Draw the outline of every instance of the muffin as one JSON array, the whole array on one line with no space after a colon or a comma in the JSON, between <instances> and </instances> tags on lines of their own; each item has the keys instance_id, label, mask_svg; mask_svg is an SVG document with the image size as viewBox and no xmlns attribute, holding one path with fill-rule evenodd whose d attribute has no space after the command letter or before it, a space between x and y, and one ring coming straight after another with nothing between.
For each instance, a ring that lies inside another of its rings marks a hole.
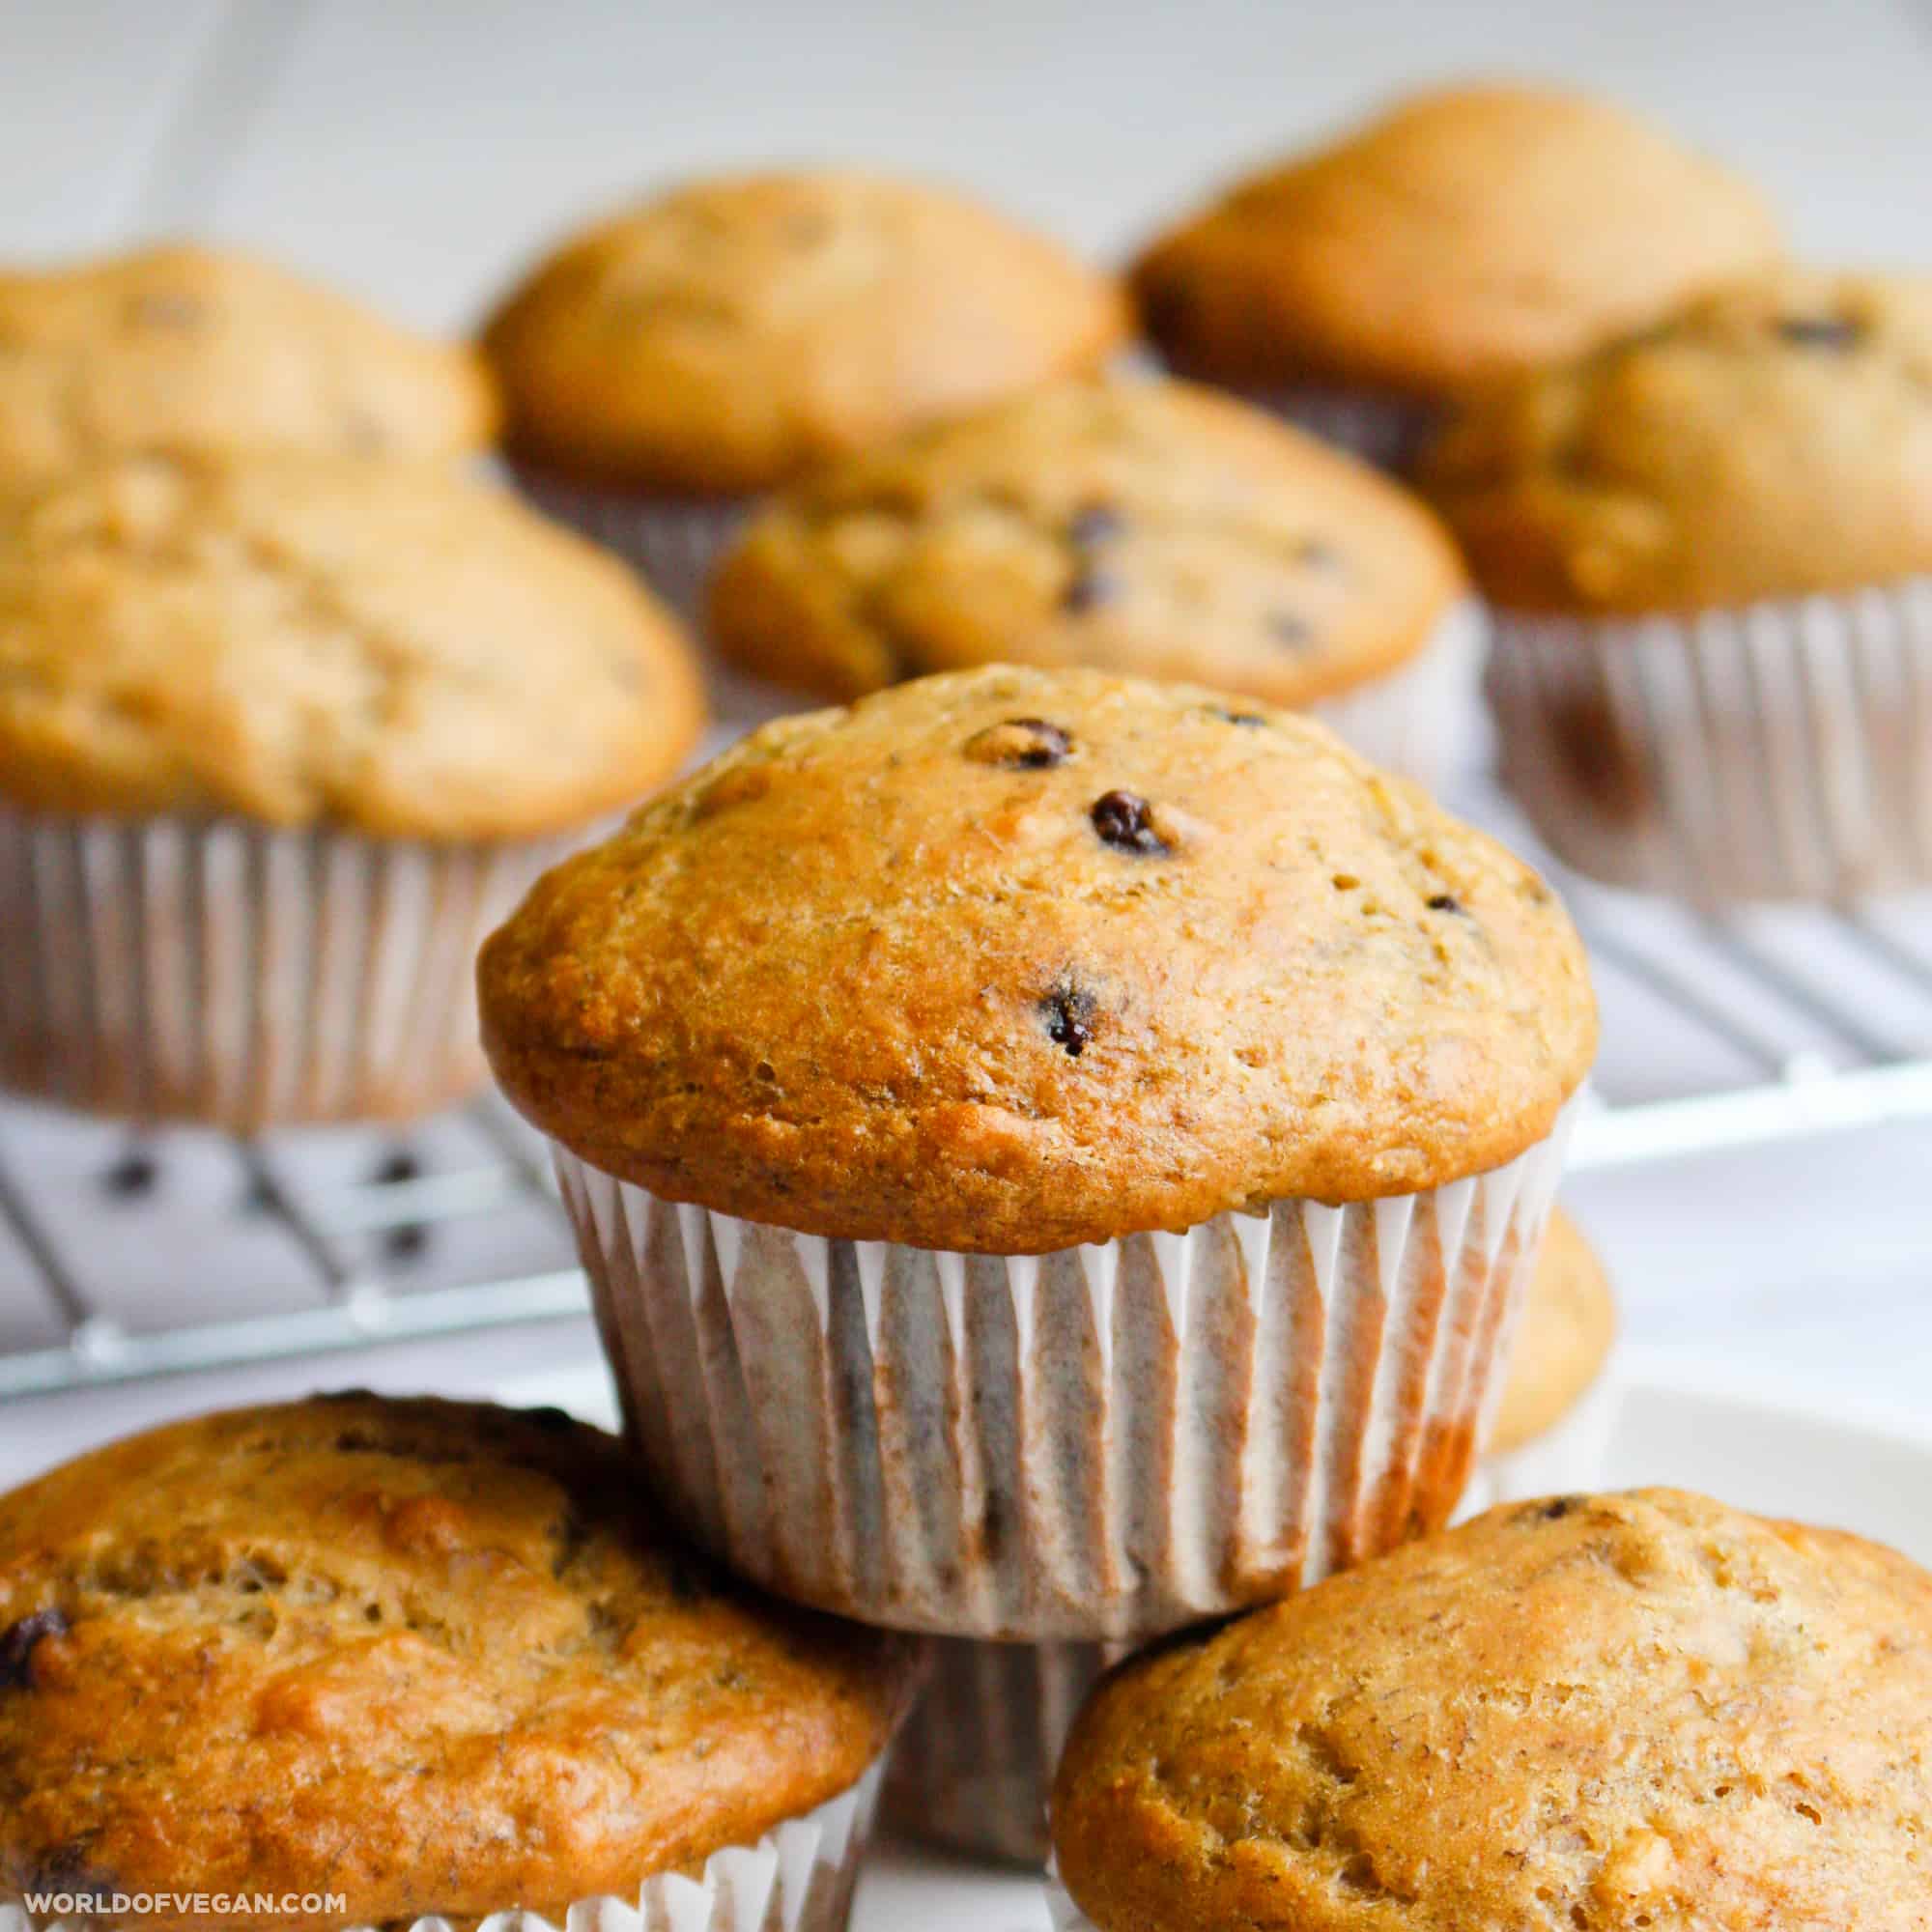
<instances>
[{"instance_id":1,"label":"muffin","mask_svg":"<svg viewBox=\"0 0 1932 1932\"><path fill-rule=\"evenodd\" d=\"M0 273L0 493L35 488L70 472L128 455L280 450L450 458L482 448L494 438L498 414L494 384L472 350L413 336L344 298L241 252L179 245L150 248L79 266Z\"/></svg>"},{"instance_id":2,"label":"muffin","mask_svg":"<svg viewBox=\"0 0 1932 1932\"><path fill-rule=\"evenodd\" d=\"M749 175L682 185L586 231L540 265L490 321L483 340L508 398L511 447L522 476L543 505L629 554L673 603L694 615L705 572L751 499L818 464L1060 375L1097 368L1126 334L1125 303L1115 286L1046 240L954 193L850 171Z\"/></svg>"},{"instance_id":3,"label":"muffin","mask_svg":"<svg viewBox=\"0 0 1932 1932\"><path fill-rule=\"evenodd\" d=\"M931 678L761 729L635 816L617 838L552 871L482 953L485 1045L507 1096L552 1139L637 1442L656 1482L702 1541L779 1593L877 1623L964 1636L1102 1639L1147 1634L1263 1597L1444 1519L1464 1483L1498 1337L1540 1231L1596 1025L1580 946L1561 908L1529 869L1297 714L1095 673L1001 668Z\"/></svg>"},{"instance_id":4,"label":"muffin","mask_svg":"<svg viewBox=\"0 0 1932 1932\"><path fill-rule=\"evenodd\" d=\"M1143 253L1130 277L1146 330L1174 370L1246 391L1378 462L1405 466L1446 397L1587 350L1666 313L1705 290L1769 264L1779 254L1776 222L1754 189L1621 109L1571 92L1517 85L1460 86L1413 97L1328 147L1240 182Z\"/></svg>"},{"instance_id":5,"label":"muffin","mask_svg":"<svg viewBox=\"0 0 1932 1932\"><path fill-rule=\"evenodd\" d=\"M1062 1904L1062 1927L1128 1932L1185 1925L1192 1932L1350 1932L1398 1924L1422 1932L1486 1927L1809 1927L1884 1932L1932 1919L1932 1577L1900 1555L1845 1533L1763 1520L1693 1495L1657 1491L1511 1505L1226 1627L1135 1661L1110 1678L1080 1717L1055 1787L1054 1837L1061 1875L1078 1909Z\"/></svg>"},{"instance_id":6,"label":"muffin","mask_svg":"<svg viewBox=\"0 0 1932 1932\"><path fill-rule=\"evenodd\" d=\"M474 949L540 872L613 811L670 776L696 736L702 717L695 664L676 629L613 559L440 465L345 457L125 458L0 504L0 1081L23 1094L145 1120L188 1119L248 1131L273 1122L409 1116L465 1095L483 1080L471 987Z\"/></svg>"},{"instance_id":7,"label":"muffin","mask_svg":"<svg viewBox=\"0 0 1932 1932\"><path fill-rule=\"evenodd\" d=\"M729 1580L668 1536L617 1441L555 1412L349 1395L182 1422L93 1453L0 1499L0 1895L53 1892L79 1898L191 1893L254 1900L253 1910L170 1917L171 1927L308 1932L342 1926L523 1924L630 1907L651 1927L727 1932L752 1925L832 1932L844 1925L879 1773L917 1659L906 1643L783 1607Z\"/></svg>"},{"instance_id":8,"label":"muffin","mask_svg":"<svg viewBox=\"0 0 1932 1932\"><path fill-rule=\"evenodd\" d=\"M1032 1645L949 1640L935 1643L932 1680L908 1721L886 1777L882 1813L891 1829L972 1855L1040 1868L1048 1860L1047 1801L1054 1773L1078 1708L1105 1668L1122 1655L1118 1647L1069 1642ZM1539 1476L1576 1475L1584 1484L1598 1479L1609 1416L1604 1369L1615 1318L1606 1277L1574 1222L1559 1208L1552 1211L1528 1285L1486 1456L1463 1498L1463 1510L1548 1490L1524 1488Z\"/></svg>"},{"instance_id":9,"label":"muffin","mask_svg":"<svg viewBox=\"0 0 1932 1932\"><path fill-rule=\"evenodd\" d=\"M1472 403L1428 458L1427 482L1463 538L1481 586L1497 610L1493 691L1508 777L1558 855L1603 879L1710 899L1837 895L1932 881L1932 754L1922 695L1932 684L1932 279L1786 270L1721 291L1662 326Z\"/></svg>"},{"instance_id":10,"label":"muffin","mask_svg":"<svg viewBox=\"0 0 1932 1932\"><path fill-rule=\"evenodd\" d=\"M1427 782L1442 778L1465 750L1476 712L1480 638L1456 549L1430 514L1395 485L1260 412L1179 382L1067 382L1044 387L823 471L777 497L727 554L711 584L708 628L723 651L751 671L834 698L853 697L906 677L1003 661L1181 679L1318 713L1371 757Z\"/></svg>"}]
</instances>

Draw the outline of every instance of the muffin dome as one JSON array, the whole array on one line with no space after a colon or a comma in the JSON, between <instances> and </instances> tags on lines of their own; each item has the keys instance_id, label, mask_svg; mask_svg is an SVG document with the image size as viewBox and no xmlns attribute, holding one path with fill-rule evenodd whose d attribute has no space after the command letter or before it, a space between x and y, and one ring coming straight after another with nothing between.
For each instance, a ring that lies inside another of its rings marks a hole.
<instances>
[{"instance_id":1,"label":"muffin dome","mask_svg":"<svg viewBox=\"0 0 1932 1932\"><path fill-rule=\"evenodd\" d=\"M769 724L634 817L624 833L552 871L484 951L480 972L486 1048L512 1101L588 1163L666 1197L813 1235L980 1252L1033 1254L1149 1229L1178 1230L1285 1195L1342 1202L1423 1189L1502 1164L1544 1136L1591 1061L1596 1020L1580 945L1562 909L1529 868L1298 715L1089 672L996 668L920 680L850 707Z\"/></svg>"},{"instance_id":2,"label":"muffin dome","mask_svg":"<svg viewBox=\"0 0 1932 1932\"><path fill-rule=\"evenodd\" d=\"M1226 1627L1127 1664L1102 1686L1078 1721L1055 1788L1054 1835L1063 1879L1100 1932L1185 1925L1193 1932L1468 1932L1469 1927L1833 1927L1835 1932L1887 1932L1931 1915L1932 1578L1899 1555L1846 1534L1757 1520L1695 1496L1657 1492L1509 1505L1459 1530L1416 1544Z\"/></svg>"},{"instance_id":3,"label":"muffin dome","mask_svg":"<svg viewBox=\"0 0 1932 1932\"><path fill-rule=\"evenodd\" d=\"M76 267L0 273L0 493L29 487L78 467L128 454L287 448L318 452L438 456L479 448L496 433L497 402L487 372L469 350L415 337L343 298L242 253L168 245Z\"/></svg>"},{"instance_id":4,"label":"muffin dome","mask_svg":"<svg viewBox=\"0 0 1932 1932\"><path fill-rule=\"evenodd\" d=\"M1614 1298L1605 1268L1575 1222L1560 1208L1551 1212L1529 1282L1500 1400L1485 1448L1492 1454L1507 1454L1543 1435L1572 1409L1597 1378L1610 1352L1617 1325Z\"/></svg>"},{"instance_id":5,"label":"muffin dome","mask_svg":"<svg viewBox=\"0 0 1932 1932\"><path fill-rule=\"evenodd\" d=\"M1618 108L1563 90L1483 85L1421 94L1329 147L1235 185L1221 200L1151 246L1131 275L1148 332L1178 371L1251 387L1294 383L1361 384L1427 398L1576 354L1776 257L1778 238L1770 213L1753 189Z\"/></svg>"},{"instance_id":6,"label":"muffin dome","mask_svg":"<svg viewBox=\"0 0 1932 1932\"><path fill-rule=\"evenodd\" d=\"M883 1752L906 1694L913 1654L900 1642L783 1607L729 1580L665 1536L618 1442L554 1412L351 1396L212 1416L135 1437L71 1463L0 1501L0 1889L343 1893L355 1922L375 1926L436 1912L466 1922L515 1902L554 1917L574 1899L637 1891L645 1875L694 1866L840 1794ZM319 1926L331 1920L222 1918L220 1925Z\"/></svg>"},{"instance_id":7,"label":"muffin dome","mask_svg":"<svg viewBox=\"0 0 1932 1932\"><path fill-rule=\"evenodd\" d=\"M1883 583L1932 570L1932 277L1830 274L1794 269L1749 280L1713 296L1662 326L1474 401L1426 460L1426 483L1462 537L1484 589L1496 603L1519 610L1620 613L1690 610Z\"/></svg>"},{"instance_id":8,"label":"muffin dome","mask_svg":"<svg viewBox=\"0 0 1932 1932\"><path fill-rule=\"evenodd\" d=\"M130 459L75 476L0 507L0 797L33 810L120 815L235 813L282 826L327 821L384 836L481 839L556 831L639 798L673 771L701 726L696 667L680 634L620 565L495 492L458 480L439 466L347 458L267 457L228 460Z\"/></svg>"},{"instance_id":9,"label":"muffin dome","mask_svg":"<svg viewBox=\"0 0 1932 1932\"><path fill-rule=\"evenodd\" d=\"M955 194L857 173L768 174L689 184L588 231L541 266L489 324L484 343L506 387L514 447L527 459L571 477L664 492L729 493L769 487L814 464L1043 380L1096 367L1125 334L1124 303L1114 286L1049 242Z\"/></svg>"},{"instance_id":10,"label":"muffin dome","mask_svg":"<svg viewBox=\"0 0 1932 1932\"><path fill-rule=\"evenodd\" d=\"M724 650L753 669L832 696L850 697L908 676L998 662L1089 666L1140 675L1188 679L1291 705L1311 702L1391 669L1420 650L1463 585L1455 550L1430 514L1396 485L1264 414L1179 383L1150 381L1050 385L831 469L796 487L757 519L714 580L710 625Z\"/></svg>"}]
</instances>

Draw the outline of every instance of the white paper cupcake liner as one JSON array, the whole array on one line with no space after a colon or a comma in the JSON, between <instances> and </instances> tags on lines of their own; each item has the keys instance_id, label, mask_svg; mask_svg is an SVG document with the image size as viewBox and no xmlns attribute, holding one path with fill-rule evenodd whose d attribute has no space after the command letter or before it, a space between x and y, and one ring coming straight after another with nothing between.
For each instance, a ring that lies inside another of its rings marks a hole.
<instances>
[{"instance_id":1,"label":"white paper cupcake liner","mask_svg":"<svg viewBox=\"0 0 1932 1932\"><path fill-rule=\"evenodd\" d=\"M948 1640L936 1643L928 1687L908 1720L887 1775L882 1813L888 1826L902 1834L975 1858L1040 1869L1049 1854L1046 1807L1061 1753L1082 1703L1103 1671L1126 1653L1124 1646L1071 1642L1034 1645Z\"/></svg>"},{"instance_id":2,"label":"white paper cupcake liner","mask_svg":"<svg viewBox=\"0 0 1932 1932\"><path fill-rule=\"evenodd\" d=\"M874 1765L858 1785L811 1812L781 1824L752 1846L724 1848L710 1856L699 1878L666 1873L646 1880L637 1899L598 1895L570 1904L562 1926L533 1912L512 1907L482 1919L476 1932L844 1932L878 1796L882 1767ZM167 1918L32 1918L17 1899L0 1902L0 1932L78 1932L107 1922L165 1925ZM452 1932L450 1920L432 1916L414 1920L408 1932ZM196 1889L185 1878L181 1890Z\"/></svg>"},{"instance_id":3,"label":"white paper cupcake liner","mask_svg":"<svg viewBox=\"0 0 1932 1932\"><path fill-rule=\"evenodd\" d=\"M247 1132L274 1123L413 1117L462 1098L487 1081L474 1012L473 959L481 941L577 838L454 845L379 840L329 829L289 832L231 820L120 822L49 817L0 810L0 1084L41 1099L144 1121L191 1120Z\"/></svg>"},{"instance_id":4,"label":"white paper cupcake liner","mask_svg":"<svg viewBox=\"0 0 1932 1932\"><path fill-rule=\"evenodd\" d=\"M1560 858L1601 879L1709 902L1752 898L1837 897L1932 883L1932 577L1841 596L1820 596L1686 616L1594 620L1495 613L1490 684L1506 779Z\"/></svg>"},{"instance_id":5,"label":"white paper cupcake liner","mask_svg":"<svg viewBox=\"0 0 1932 1932\"><path fill-rule=\"evenodd\" d=\"M1624 1395L1615 1351L1582 1397L1549 1430L1510 1451L1481 1457L1458 1513L1459 1520L1466 1520L1503 1503L1601 1490L1605 1485L1605 1472Z\"/></svg>"},{"instance_id":6,"label":"white paper cupcake liner","mask_svg":"<svg viewBox=\"0 0 1932 1932\"><path fill-rule=\"evenodd\" d=\"M743 497L678 497L582 484L549 475L528 466L511 465L519 487L541 511L624 557L687 624L701 630L705 585L714 564L755 507L755 498Z\"/></svg>"},{"instance_id":7,"label":"white paper cupcake liner","mask_svg":"<svg viewBox=\"0 0 1932 1932\"><path fill-rule=\"evenodd\" d=\"M1309 384L1241 391L1246 401L1382 469L1399 474L1407 472L1437 426L1442 413L1438 406L1395 392L1324 386Z\"/></svg>"},{"instance_id":8,"label":"white paper cupcake liner","mask_svg":"<svg viewBox=\"0 0 1932 1932\"><path fill-rule=\"evenodd\" d=\"M1436 792L1474 762L1481 721L1481 681L1487 639L1487 617L1480 604L1465 598L1450 609L1420 651L1387 674L1310 705L1310 712L1377 764L1412 779Z\"/></svg>"},{"instance_id":9,"label":"white paper cupcake liner","mask_svg":"<svg viewBox=\"0 0 1932 1932\"><path fill-rule=\"evenodd\" d=\"M986 1638L1120 1640L1150 1636L1293 1588L1446 1520L1464 1485L1495 1384L1494 1368L1558 1176L1574 1101L1550 1137L1501 1168L1427 1193L1337 1208L1285 1199L1264 1214L1226 1213L1182 1235L1144 1234L1040 1257L973 1256L809 1236L659 1199L557 1149L556 1160L635 1441L663 1495L701 1542L773 1593L880 1626Z\"/></svg>"}]
</instances>

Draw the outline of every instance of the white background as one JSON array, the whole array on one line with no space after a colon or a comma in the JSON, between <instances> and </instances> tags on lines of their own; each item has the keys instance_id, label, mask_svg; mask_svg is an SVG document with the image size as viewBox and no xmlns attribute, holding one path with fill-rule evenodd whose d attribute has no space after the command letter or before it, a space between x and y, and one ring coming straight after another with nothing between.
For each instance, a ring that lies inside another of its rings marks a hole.
<instances>
[{"instance_id":1,"label":"white background","mask_svg":"<svg viewBox=\"0 0 1932 1932\"><path fill-rule=\"evenodd\" d=\"M1625 0L1614 6L1358 0L1335 9L1201 0L1184 7L1041 0L761 0L750 5L275 0L14 0L0 11L0 253L58 257L153 234L198 232L256 244L430 327L463 327L558 229L630 192L684 171L767 159L854 159L957 180L1109 258L1230 169L1337 124L1391 89L1453 74L1515 72L1582 81L1647 108L1756 177L1784 204L1799 247L1828 260L1932 262L1932 15L1880 0L1807 5ZM1635 1335L1703 1361L1766 1365L1842 1400L1870 1395L1920 1406L1932 1350L1932 1132L1898 1130L1822 1146L1590 1179L1572 1196L1614 1264ZM304 1366L0 1410L0 1471L48 1460L85 1437L258 1388L305 1389L333 1372ZM581 1353L582 1330L359 1358L347 1373L388 1385L485 1386L515 1363Z\"/></svg>"}]
</instances>

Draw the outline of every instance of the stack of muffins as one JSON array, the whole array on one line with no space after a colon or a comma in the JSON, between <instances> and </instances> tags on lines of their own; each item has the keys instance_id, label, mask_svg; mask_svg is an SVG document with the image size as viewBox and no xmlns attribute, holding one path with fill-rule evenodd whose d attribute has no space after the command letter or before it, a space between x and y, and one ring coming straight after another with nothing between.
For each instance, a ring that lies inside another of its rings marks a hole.
<instances>
[{"instance_id":1,"label":"stack of muffins","mask_svg":"<svg viewBox=\"0 0 1932 1932\"><path fill-rule=\"evenodd\" d=\"M1889 1553L1677 1494L1509 1500L1588 1485L1613 1396L1609 1287L1551 1197L1596 1035L1581 945L1543 880L1406 780L1451 777L1468 746L1490 599L1505 767L1552 843L1589 871L1711 899L1932 878L1932 725L1909 704L1932 643L1932 311L1917 285L1778 268L1775 226L1752 191L1611 108L1501 86L1435 94L1234 192L1145 252L1126 289L958 195L846 172L694 184L571 241L499 305L477 355L419 341L252 260L177 248L0 285L0 1082L99 1111L233 1126L417 1115L495 1077L552 1146L626 1421L623 1446L556 1414L346 1396L180 1424L0 1496L0 1932L124 1912L116 1895L194 1887L183 1926L640 1925L648 1932L840 1932L876 1802L916 1834L1038 1866L1053 1835L1071 1930L1913 1923L1932 1914L1920 1841L1932 1829L1932 1581ZM668 605L702 635L717 696L848 702L768 724L666 790L704 724L699 658ZM501 417L520 487L645 577L462 471ZM1135 312L1174 376L1112 369Z\"/></svg>"}]
</instances>

